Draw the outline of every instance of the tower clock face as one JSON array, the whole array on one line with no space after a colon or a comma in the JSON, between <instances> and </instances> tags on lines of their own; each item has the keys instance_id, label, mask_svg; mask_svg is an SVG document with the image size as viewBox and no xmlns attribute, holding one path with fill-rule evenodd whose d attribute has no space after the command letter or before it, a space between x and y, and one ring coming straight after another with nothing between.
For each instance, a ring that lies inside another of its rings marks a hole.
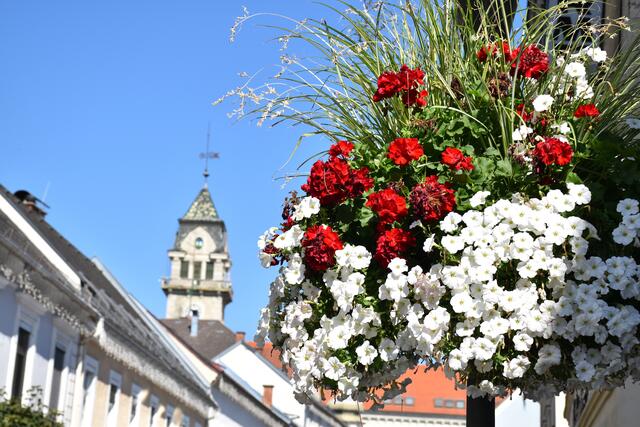
<instances>
[{"instance_id":1,"label":"tower clock face","mask_svg":"<svg viewBox=\"0 0 640 427\"><path fill-rule=\"evenodd\" d=\"M204 242L202 238L200 237L199 237L195 239L195 243L194 244L196 249L202 249Z\"/></svg>"}]
</instances>

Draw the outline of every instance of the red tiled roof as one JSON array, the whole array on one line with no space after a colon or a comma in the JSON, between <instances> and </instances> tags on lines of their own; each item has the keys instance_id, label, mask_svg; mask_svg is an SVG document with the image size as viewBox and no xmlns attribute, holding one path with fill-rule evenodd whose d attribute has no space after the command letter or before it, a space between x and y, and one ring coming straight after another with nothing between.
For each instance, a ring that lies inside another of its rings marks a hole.
<instances>
[{"instance_id":1,"label":"red tiled roof","mask_svg":"<svg viewBox=\"0 0 640 427\"><path fill-rule=\"evenodd\" d=\"M408 385L405 393L384 406L380 411L391 412L422 413L454 415L464 416L466 412L466 391L455 388L454 381L446 377L442 369L425 371L424 367L420 366L416 369L407 371L399 380L409 378L413 381ZM366 404L364 408L369 409L372 404Z\"/></svg>"}]
</instances>

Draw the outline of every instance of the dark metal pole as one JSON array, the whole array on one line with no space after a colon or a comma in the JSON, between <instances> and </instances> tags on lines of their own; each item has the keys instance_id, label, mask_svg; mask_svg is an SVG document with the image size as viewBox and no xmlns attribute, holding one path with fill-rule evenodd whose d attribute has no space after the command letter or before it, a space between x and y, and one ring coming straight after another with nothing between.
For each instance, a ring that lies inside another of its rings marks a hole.
<instances>
[{"instance_id":1,"label":"dark metal pole","mask_svg":"<svg viewBox=\"0 0 640 427\"><path fill-rule=\"evenodd\" d=\"M495 398L491 397L492 398L487 397L473 398L467 396L466 427L495 427Z\"/></svg>"}]
</instances>

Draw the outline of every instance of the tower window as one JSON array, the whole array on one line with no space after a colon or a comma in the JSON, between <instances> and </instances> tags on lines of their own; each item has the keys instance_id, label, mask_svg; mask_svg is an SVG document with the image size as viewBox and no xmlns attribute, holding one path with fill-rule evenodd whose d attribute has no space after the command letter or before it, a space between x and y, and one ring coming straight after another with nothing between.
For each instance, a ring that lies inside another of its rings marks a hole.
<instances>
[{"instance_id":1,"label":"tower window","mask_svg":"<svg viewBox=\"0 0 640 427\"><path fill-rule=\"evenodd\" d=\"M187 261L183 260L181 260L180 269L180 277L183 278L187 278L188 276L189 264Z\"/></svg>"},{"instance_id":2,"label":"tower window","mask_svg":"<svg viewBox=\"0 0 640 427\"><path fill-rule=\"evenodd\" d=\"M202 262L194 262L194 267L193 278L195 279L199 279L201 278L201 274Z\"/></svg>"},{"instance_id":3,"label":"tower window","mask_svg":"<svg viewBox=\"0 0 640 427\"><path fill-rule=\"evenodd\" d=\"M204 247L204 242L202 238L198 237L195 241L195 248L198 249L202 249L203 245Z\"/></svg>"},{"instance_id":4,"label":"tower window","mask_svg":"<svg viewBox=\"0 0 640 427\"><path fill-rule=\"evenodd\" d=\"M214 267L214 266L213 262L207 262L206 265L206 279L210 279L209 280L213 279Z\"/></svg>"}]
</instances>

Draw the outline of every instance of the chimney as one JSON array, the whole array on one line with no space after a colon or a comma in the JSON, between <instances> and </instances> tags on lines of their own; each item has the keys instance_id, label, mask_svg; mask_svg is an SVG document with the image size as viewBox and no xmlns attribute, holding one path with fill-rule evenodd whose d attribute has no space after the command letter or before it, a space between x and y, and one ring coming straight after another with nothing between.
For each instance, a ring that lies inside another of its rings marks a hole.
<instances>
[{"instance_id":1,"label":"chimney","mask_svg":"<svg viewBox=\"0 0 640 427\"><path fill-rule=\"evenodd\" d=\"M235 342L244 342L245 338L245 332L241 331L239 331L235 333Z\"/></svg>"},{"instance_id":2,"label":"chimney","mask_svg":"<svg viewBox=\"0 0 640 427\"><path fill-rule=\"evenodd\" d=\"M199 313L197 309L192 309L191 312L190 336L195 337L198 335L198 331Z\"/></svg>"},{"instance_id":3,"label":"chimney","mask_svg":"<svg viewBox=\"0 0 640 427\"><path fill-rule=\"evenodd\" d=\"M262 401L266 406L270 408L272 407L273 395L273 390L274 386L272 385L263 385L263 394Z\"/></svg>"},{"instance_id":4,"label":"chimney","mask_svg":"<svg viewBox=\"0 0 640 427\"><path fill-rule=\"evenodd\" d=\"M26 190L19 190L14 193L14 195L22 204L28 212L34 213L40 217L40 218L44 218L47 214L44 208L49 208L49 206Z\"/></svg>"}]
</instances>

